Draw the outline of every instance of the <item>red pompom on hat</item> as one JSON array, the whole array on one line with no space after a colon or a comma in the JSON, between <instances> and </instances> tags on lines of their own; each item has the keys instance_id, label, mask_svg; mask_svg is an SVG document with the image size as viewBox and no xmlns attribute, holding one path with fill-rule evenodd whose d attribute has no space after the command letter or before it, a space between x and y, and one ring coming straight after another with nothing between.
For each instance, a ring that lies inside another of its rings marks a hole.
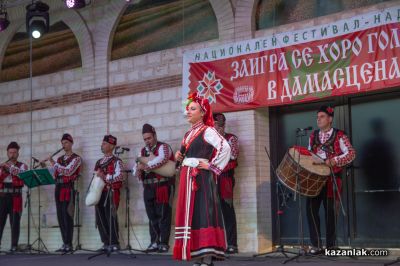
<instances>
[{"instance_id":1,"label":"red pompom on hat","mask_svg":"<svg viewBox=\"0 0 400 266\"><path fill-rule=\"evenodd\" d=\"M318 113L321 112L323 112L327 114L332 117L334 116L334 109L330 106L324 105L320 107L318 111Z\"/></svg>"}]
</instances>

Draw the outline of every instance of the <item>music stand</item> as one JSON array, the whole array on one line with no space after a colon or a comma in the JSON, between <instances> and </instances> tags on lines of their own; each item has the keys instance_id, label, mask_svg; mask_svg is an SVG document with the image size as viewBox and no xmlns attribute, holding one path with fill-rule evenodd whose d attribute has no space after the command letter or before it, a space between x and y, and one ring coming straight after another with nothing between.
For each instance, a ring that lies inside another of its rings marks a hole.
<instances>
[{"instance_id":1,"label":"music stand","mask_svg":"<svg viewBox=\"0 0 400 266\"><path fill-rule=\"evenodd\" d=\"M49 253L48 249L41 238L41 213L40 186L49 185L55 184L53 177L47 168L42 169L34 169L23 172L18 175L21 180L23 180L24 184L28 187L29 190L33 188L38 187L38 202L39 200L38 209L38 214L39 218L38 227L38 237L32 244L28 246L28 250L32 250L32 246L38 241L38 247L37 251L40 253ZM30 219L30 217L27 218ZM30 197L29 200L30 202ZM43 246L43 251L42 249Z\"/></svg>"}]
</instances>

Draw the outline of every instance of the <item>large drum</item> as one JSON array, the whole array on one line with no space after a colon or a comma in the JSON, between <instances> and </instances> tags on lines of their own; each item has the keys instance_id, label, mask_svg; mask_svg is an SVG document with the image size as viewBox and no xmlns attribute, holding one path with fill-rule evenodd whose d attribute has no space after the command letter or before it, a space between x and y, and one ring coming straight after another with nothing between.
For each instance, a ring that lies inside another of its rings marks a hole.
<instances>
[{"instance_id":1,"label":"large drum","mask_svg":"<svg viewBox=\"0 0 400 266\"><path fill-rule=\"evenodd\" d=\"M169 160L167 163L158 168L151 170L151 172L153 172L162 176L166 177L170 177L175 176L176 172L176 163L173 161ZM141 163L147 164L147 162L155 158L155 155L151 153L150 156L146 157L139 157L138 156L137 161Z\"/></svg>"},{"instance_id":2,"label":"large drum","mask_svg":"<svg viewBox=\"0 0 400 266\"><path fill-rule=\"evenodd\" d=\"M326 182L330 174L330 168L324 164L315 164L312 154L304 148L300 147L293 147L288 150L276 171L277 176L282 183L290 189L305 196L314 197L319 194ZM297 177L297 172L298 174L298 180Z\"/></svg>"},{"instance_id":3,"label":"large drum","mask_svg":"<svg viewBox=\"0 0 400 266\"><path fill-rule=\"evenodd\" d=\"M86 206L92 206L97 205L97 204L100 200L103 189L105 185L105 184L102 178L95 175L92 180L89 187L86 197L85 202Z\"/></svg>"}]
</instances>

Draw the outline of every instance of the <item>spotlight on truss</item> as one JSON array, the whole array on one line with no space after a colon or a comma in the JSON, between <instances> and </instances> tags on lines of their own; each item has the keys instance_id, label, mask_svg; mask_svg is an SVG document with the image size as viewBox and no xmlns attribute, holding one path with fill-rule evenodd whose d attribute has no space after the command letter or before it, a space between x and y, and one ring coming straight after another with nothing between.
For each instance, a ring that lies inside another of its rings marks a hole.
<instances>
[{"instance_id":1,"label":"spotlight on truss","mask_svg":"<svg viewBox=\"0 0 400 266\"><path fill-rule=\"evenodd\" d=\"M27 31L32 37L36 39L39 38L45 33L49 31L49 6L46 4L40 1L36 1L26 6L27 13L26 14L26 27Z\"/></svg>"},{"instance_id":2,"label":"spotlight on truss","mask_svg":"<svg viewBox=\"0 0 400 266\"><path fill-rule=\"evenodd\" d=\"M65 4L67 8L72 9L77 9L84 8L87 4L85 0L65 0Z\"/></svg>"},{"instance_id":3,"label":"spotlight on truss","mask_svg":"<svg viewBox=\"0 0 400 266\"><path fill-rule=\"evenodd\" d=\"M6 12L4 13L0 13L0 32L3 31L9 26L10 22L8 19L7 13Z\"/></svg>"},{"instance_id":4,"label":"spotlight on truss","mask_svg":"<svg viewBox=\"0 0 400 266\"><path fill-rule=\"evenodd\" d=\"M1 1L0 4L0 32L3 31L9 26L10 22L8 19L8 15L3 1Z\"/></svg>"}]
</instances>

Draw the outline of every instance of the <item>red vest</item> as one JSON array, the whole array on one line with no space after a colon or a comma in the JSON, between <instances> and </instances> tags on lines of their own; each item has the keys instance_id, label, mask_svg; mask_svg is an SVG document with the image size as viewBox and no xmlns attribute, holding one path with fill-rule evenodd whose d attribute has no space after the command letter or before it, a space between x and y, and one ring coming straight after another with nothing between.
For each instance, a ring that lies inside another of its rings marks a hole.
<instances>
[{"instance_id":1,"label":"red vest","mask_svg":"<svg viewBox=\"0 0 400 266\"><path fill-rule=\"evenodd\" d=\"M13 194L12 199L13 200L12 211L16 213L21 213L22 211L22 194L20 193L16 193L18 194ZM12 183L11 183L13 188L22 188L24 185L23 180L21 180L18 176L12 175ZM0 189L5 187L4 186L4 179L10 175L9 171L10 170L2 168L4 169L1 169L0 182ZM20 162L18 162L14 165L20 168L24 164Z\"/></svg>"},{"instance_id":2,"label":"red vest","mask_svg":"<svg viewBox=\"0 0 400 266\"><path fill-rule=\"evenodd\" d=\"M12 186L15 188L20 188L24 186L23 180L21 180L18 176L14 175L12 175ZM4 186L4 179L10 175L9 170L10 169L7 169L3 168L1 172L0 179L0 188L3 188ZM16 167L21 168L21 166L24 164L20 162L17 162L15 165Z\"/></svg>"},{"instance_id":3,"label":"red vest","mask_svg":"<svg viewBox=\"0 0 400 266\"><path fill-rule=\"evenodd\" d=\"M117 159L118 161L122 161L121 159L116 157L117 156L112 156L110 159L103 164L100 164L101 160L101 159L96 162L95 171L96 173L100 168L104 173L106 175L110 174L111 175L115 174L115 166ZM122 186L122 181L116 181L111 183L104 178L103 177L103 181L107 184L104 188L104 190L107 190L110 186L114 189L120 189Z\"/></svg>"},{"instance_id":4,"label":"red vest","mask_svg":"<svg viewBox=\"0 0 400 266\"><path fill-rule=\"evenodd\" d=\"M340 141L338 140L344 136L344 132L340 130L333 128L332 134L328 140L323 144L320 142L319 137L319 130L316 130L312 132L310 136L310 140L311 148L314 153L318 153L317 152L318 149L322 149L326 151L327 158L331 159L331 158L342 155L343 153L341 150L340 145ZM341 172L342 168L334 165L333 170L335 174Z\"/></svg>"},{"instance_id":5,"label":"red vest","mask_svg":"<svg viewBox=\"0 0 400 266\"><path fill-rule=\"evenodd\" d=\"M62 178L64 184L69 183L71 183L75 181L79 175L81 168L81 166L79 166L73 174L74 175L69 176L65 176L61 175L58 171L55 171L54 176L57 178ZM74 153L66 160L63 160L64 156L61 156L57 159L57 163L65 167L69 165L75 158L79 157L80 156Z\"/></svg>"},{"instance_id":6,"label":"red vest","mask_svg":"<svg viewBox=\"0 0 400 266\"><path fill-rule=\"evenodd\" d=\"M318 149L322 149L326 152L327 158L331 159L332 158L343 154L340 148L340 139L344 134L344 132L340 130L334 128L331 137L322 145L319 139L319 130L313 131L310 136L310 142L312 151L316 154ZM339 173L341 172L342 168L334 165L333 170L335 174L335 178L338 188L336 199L338 199L341 193L342 189L342 183L339 177ZM332 198L334 193L333 192L334 188L332 180L333 181L331 177L329 177L326 184L327 188L327 197Z\"/></svg>"}]
</instances>

